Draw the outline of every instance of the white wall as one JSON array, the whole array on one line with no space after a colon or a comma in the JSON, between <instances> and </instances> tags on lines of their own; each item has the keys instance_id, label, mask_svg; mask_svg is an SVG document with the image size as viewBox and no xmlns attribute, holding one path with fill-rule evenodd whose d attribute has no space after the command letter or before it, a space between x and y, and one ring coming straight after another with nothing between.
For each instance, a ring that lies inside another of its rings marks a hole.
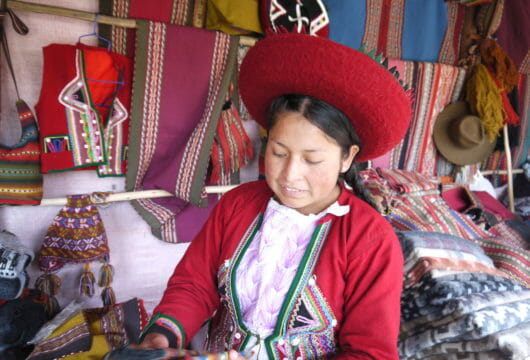
<instances>
[{"instance_id":1,"label":"white wall","mask_svg":"<svg viewBox=\"0 0 530 360\"><path fill-rule=\"evenodd\" d=\"M125 301L132 297L139 297L145 301L146 308L150 313L161 296L169 276L187 248L187 244L167 244L151 235L150 229L129 203L120 202L99 209L105 225L110 247L111 261L116 271L113 287L118 301ZM18 81L21 96L32 109L36 103L41 89L42 65L41 48L51 43L64 43L75 44L80 35L92 32L93 24L85 21L50 15L18 11L17 13L30 29L30 33L24 37L13 32L7 17L5 21L8 35L11 53ZM18 235L22 242L37 253L52 219L59 211L60 207L25 206L21 207L9 206L0 208L0 228L8 230ZM77 171L44 175L44 198L64 197L69 194L85 194L97 191L124 191L124 178L100 178L92 171ZM0 143L9 145L17 142L20 132L15 106L16 95L3 57L2 60L1 93ZM70 264L65 266L59 273L63 283L58 299L62 307L78 296L78 280L83 265ZM97 0L53 0L43 1L31 0L35 2L93 12L97 12ZM35 278L41 273L33 263L29 269L32 288ZM100 306L101 302L99 296L87 300L86 306ZM96 275L100 264L91 264ZM90 39L83 39L83 43L90 44ZM97 286L97 296L101 290ZM257 130L250 125L254 132ZM93 37L92 44L96 44Z\"/></svg>"}]
</instances>

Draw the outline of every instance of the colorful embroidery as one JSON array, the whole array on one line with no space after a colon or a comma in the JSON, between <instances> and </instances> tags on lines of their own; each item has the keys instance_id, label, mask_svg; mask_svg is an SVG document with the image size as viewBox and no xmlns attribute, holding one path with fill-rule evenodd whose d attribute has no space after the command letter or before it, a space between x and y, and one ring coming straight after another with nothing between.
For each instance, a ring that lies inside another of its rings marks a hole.
<instances>
[{"instance_id":1,"label":"colorful embroidery","mask_svg":"<svg viewBox=\"0 0 530 360\"><path fill-rule=\"evenodd\" d=\"M333 328L337 325L336 317L315 282L315 278L312 274L321 249L326 238L332 221L327 221L316 228L284 301L278 319L278 325L273 334L263 340L270 359L297 358L312 358L316 352L318 358L325 358L336 351ZM235 276L239 263L261 225L262 215L258 215L251 224L234 253L233 257L224 261L217 274L222 307L219 320L211 330L208 346L208 351L224 351L231 348L244 349L251 337L257 337L246 328L242 320L235 284Z\"/></svg>"},{"instance_id":2,"label":"colorful embroidery","mask_svg":"<svg viewBox=\"0 0 530 360\"><path fill-rule=\"evenodd\" d=\"M57 135L55 136L48 136L43 138L43 148L45 153L52 153L66 151L70 151L71 149L70 143L68 135Z\"/></svg>"}]
</instances>

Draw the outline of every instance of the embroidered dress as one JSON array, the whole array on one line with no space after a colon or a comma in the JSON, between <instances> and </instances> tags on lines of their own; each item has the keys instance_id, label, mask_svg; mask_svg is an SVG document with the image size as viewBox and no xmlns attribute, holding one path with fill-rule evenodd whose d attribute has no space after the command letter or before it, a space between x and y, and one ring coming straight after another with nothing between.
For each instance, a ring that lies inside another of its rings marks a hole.
<instances>
[{"instance_id":1,"label":"embroidered dress","mask_svg":"<svg viewBox=\"0 0 530 360\"><path fill-rule=\"evenodd\" d=\"M271 197L266 210L262 226L243 257L236 275L236 285L244 322L251 331L262 337L266 337L272 333L285 296L300 264L301 259L311 238L317 222L326 214L331 213L341 217L349 211L349 206L341 206L336 202L320 213L305 215L293 209L280 204Z\"/></svg>"}]
</instances>

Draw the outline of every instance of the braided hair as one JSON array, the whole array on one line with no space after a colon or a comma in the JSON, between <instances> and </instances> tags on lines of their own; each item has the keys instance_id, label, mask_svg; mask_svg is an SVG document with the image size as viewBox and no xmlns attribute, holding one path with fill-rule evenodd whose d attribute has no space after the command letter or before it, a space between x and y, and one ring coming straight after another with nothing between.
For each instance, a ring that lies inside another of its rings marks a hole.
<instances>
[{"instance_id":1,"label":"braided hair","mask_svg":"<svg viewBox=\"0 0 530 360\"><path fill-rule=\"evenodd\" d=\"M351 146L356 145L362 151L362 145L360 139L351 122L343 112L329 104L321 100L310 96L294 94L288 94L280 96L273 100L268 110L267 118L268 130L270 130L275 124L279 114L286 112L293 112L300 113L310 122L330 137L335 140L340 147L344 157L349 153ZM375 208L373 200L364 185L359 174L360 169L358 163L352 162L350 168L339 176L345 183L351 187L357 196Z\"/></svg>"}]
</instances>

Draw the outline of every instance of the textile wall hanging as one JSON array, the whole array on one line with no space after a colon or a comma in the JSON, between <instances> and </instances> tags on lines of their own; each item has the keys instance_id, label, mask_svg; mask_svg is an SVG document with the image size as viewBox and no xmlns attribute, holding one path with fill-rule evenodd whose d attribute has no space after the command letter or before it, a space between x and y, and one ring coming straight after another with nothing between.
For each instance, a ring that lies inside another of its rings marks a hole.
<instances>
[{"instance_id":1,"label":"textile wall hanging","mask_svg":"<svg viewBox=\"0 0 530 360\"><path fill-rule=\"evenodd\" d=\"M410 85L414 95L412 118L410 127L403 141L387 154L373 161L374 167L380 167L419 172L426 175L449 175L453 169L453 165L438 154L432 138L433 127L439 113L449 104L457 100L461 93L466 71L462 68L444 64L395 60L388 60L389 68L395 67L404 83Z\"/></svg>"},{"instance_id":2,"label":"textile wall hanging","mask_svg":"<svg viewBox=\"0 0 530 360\"><path fill-rule=\"evenodd\" d=\"M149 2L141 0L100 0L99 5L100 13L106 15L123 18L140 19L162 22L164 23L185 26L204 27L206 16L206 0L158 0L155 7ZM99 25L99 33L103 36L111 40L112 50L120 54L130 57L134 57L135 41L135 30L117 26Z\"/></svg>"},{"instance_id":3,"label":"textile wall hanging","mask_svg":"<svg viewBox=\"0 0 530 360\"><path fill-rule=\"evenodd\" d=\"M237 42L225 33L155 22L138 21L135 66L134 94L131 113L131 138L126 186L128 191L155 189L163 189L175 194L176 198L142 199L133 202L134 207L149 224L156 236L167 242L180 242L176 234L175 217L190 203L196 206L207 206L207 199L204 188L213 140L235 66L237 51Z\"/></svg>"},{"instance_id":4,"label":"textile wall hanging","mask_svg":"<svg viewBox=\"0 0 530 360\"><path fill-rule=\"evenodd\" d=\"M330 23L329 38L352 48L359 49L363 43L368 51L375 50L386 57L394 59L434 62L453 65L458 65L460 46L460 40L464 19L465 7L456 2L411 0L366 0L362 1L354 0L323 0L329 12Z\"/></svg>"},{"instance_id":5,"label":"textile wall hanging","mask_svg":"<svg viewBox=\"0 0 530 360\"><path fill-rule=\"evenodd\" d=\"M495 34L498 41L501 46L510 56L518 67L520 73L525 74L530 73L530 33L528 30L530 27L530 18L528 8L528 2L524 0L510 0L504 2L503 7L501 22Z\"/></svg>"},{"instance_id":6,"label":"textile wall hanging","mask_svg":"<svg viewBox=\"0 0 530 360\"><path fill-rule=\"evenodd\" d=\"M110 52L104 47L89 46L79 43L75 45L61 44L51 44L43 48L44 61L43 70L43 83L39 99L35 108L40 127L41 159L41 173L58 172L84 168L97 169L98 176L124 176L126 165L131 87L132 61L124 56Z\"/></svg>"}]
</instances>

